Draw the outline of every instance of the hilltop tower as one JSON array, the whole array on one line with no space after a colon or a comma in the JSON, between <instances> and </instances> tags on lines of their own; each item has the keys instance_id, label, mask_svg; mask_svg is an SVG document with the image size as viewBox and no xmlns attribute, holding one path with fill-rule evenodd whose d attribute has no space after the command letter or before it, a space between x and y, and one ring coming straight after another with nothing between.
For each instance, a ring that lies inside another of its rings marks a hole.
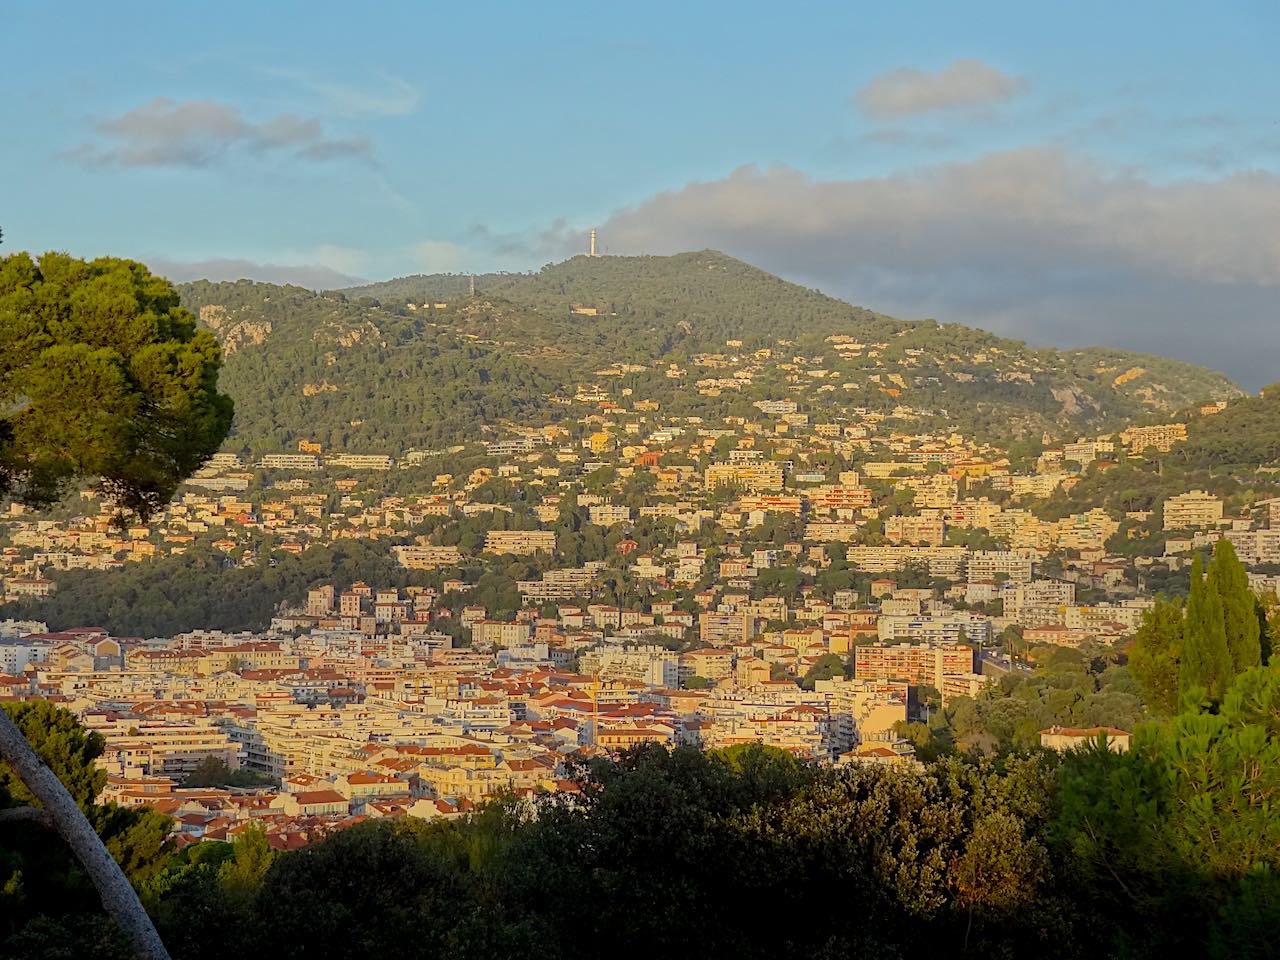
<instances>
[{"instance_id":1,"label":"hilltop tower","mask_svg":"<svg viewBox=\"0 0 1280 960\"><path fill-rule=\"evenodd\" d=\"M597 232L596 228L592 228L590 231L589 252L587 256L594 257L598 256L596 249Z\"/></svg>"}]
</instances>

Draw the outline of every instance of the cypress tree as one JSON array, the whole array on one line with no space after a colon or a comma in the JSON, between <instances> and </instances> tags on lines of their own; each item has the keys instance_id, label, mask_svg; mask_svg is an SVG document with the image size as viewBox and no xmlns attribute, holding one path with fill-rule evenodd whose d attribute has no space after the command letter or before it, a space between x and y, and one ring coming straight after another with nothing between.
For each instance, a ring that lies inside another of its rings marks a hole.
<instances>
[{"instance_id":1,"label":"cypress tree","mask_svg":"<svg viewBox=\"0 0 1280 960\"><path fill-rule=\"evenodd\" d=\"M1235 674L1261 664L1260 626L1257 613L1257 601L1249 587L1247 572L1237 556L1231 543L1225 537L1217 542L1208 573L1208 582L1221 601L1223 612L1225 636Z\"/></svg>"},{"instance_id":2,"label":"cypress tree","mask_svg":"<svg viewBox=\"0 0 1280 960\"><path fill-rule=\"evenodd\" d=\"M1183 645L1183 610L1177 602L1158 597L1154 607L1145 614L1143 623L1136 634L1130 661L1130 668L1148 708L1157 713L1171 715L1178 713L1180 681L1180 659Z\"/></svg>"},{"instance_id":3,"label":"cypress tree","mask_svg":"<svg viewBox=\"0 0 1280 960\"><path fill-rule=\"evenodd\" d=\"M1221 598L1204 576L1202 559L1198 555L1193 562L1190 594L1187 605L1181 666L1180 687L1183 697L1194 688L1202 688L1210 700L1219 701L1232 674L1232 659L1227 644L1223 606Z\"/></svg>"}]
</instances>

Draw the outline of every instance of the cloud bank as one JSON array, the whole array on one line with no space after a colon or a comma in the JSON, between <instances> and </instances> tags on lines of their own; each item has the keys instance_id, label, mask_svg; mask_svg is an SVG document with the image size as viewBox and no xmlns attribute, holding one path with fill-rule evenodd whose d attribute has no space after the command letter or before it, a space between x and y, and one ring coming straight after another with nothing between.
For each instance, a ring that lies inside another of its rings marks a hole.
<instances>
[{"instance_id":1,"label":"cloud bank","mask_svg":"<svg viewBox=\"0 0 1280 960\"><path fill-rule=\"evenodd\" d=\"M660 253L714 247L775 272L897 316L964 322L1044 344L1075 346L1097 343L1165 354L1227 370L1247 386L1280 380L1280 242L1280 176L1264 172L1160 183L1082 159L1062 150L1039 148L1004 152L897 176L821 181L789 167L742 167L723 179L689 184L617 212L599 228L602 241L612 253ZM577 253L579 232L555 227L529 237L530 256Z\"/></svg>"},{"instance_id":2,"label":"cloud bank","mask_svg":"<svg viewBox=\"0 0 1280 960\"><path fill-rule=\"evenodd\" d=\"M1025 81L975 59L961 59L936 72L931 73L911 68L899 68L877 76L870 81L855 94L854 101L866 114L883 119L893 119L941 111L985 106L1011 98L1025 89Z\"/></svg>"},{"instance_id":3,"label":"cloud bank","mask_svg":"<svg viewBox=\"0 0 1280 960\"><path fill-rule=\"evenodd\" d=\"M297 158L316 161L347 157L370 158L371 147L365 138L338 138L327 135L318 120L285 113L258 123L248 121L237 107L211 100L176 101L161 96L117 117L99 120L93 125L98 138L84 143L71 152L71 158L87 166L165 167L200 168L215 165L238 151L257 156L285 153Z\"/></svg>"},{"instance_id":4,"label":"cloud bank","mask_svg":"<svg viewBox=\"0 0 1280 960\"><path fill-rule=\"evenodd\" d=\"M200 261L175 261L162 258L150 258L146 261L152 271L177 283L200 279L205 279L217 282L245 279L274 284L290 284L314 290L337 289L367 283L365 279L343 273L326 266L315 264L296 264L290 265L267 263L238 259L212 259Z\"/></svg>"}]
</instances>

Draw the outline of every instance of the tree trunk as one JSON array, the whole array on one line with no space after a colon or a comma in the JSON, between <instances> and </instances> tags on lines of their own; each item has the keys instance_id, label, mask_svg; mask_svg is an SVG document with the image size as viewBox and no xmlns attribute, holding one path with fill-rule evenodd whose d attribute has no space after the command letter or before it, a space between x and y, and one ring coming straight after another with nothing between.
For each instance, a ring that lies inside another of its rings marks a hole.
<instances>
[{"instance_id":1,"label":"tree trunk","mask_svg":"<svg viewBox=\"0 0 1280 960\"><path fill-rule=\"evenodd\" d=\"M0 709L0 755L13 769L20 780L41 803L48 815L48 822L66 841L94 883L106 912L126 936L140 960L169 960L169 955L134 889L85 816L63 785L30 745L6 710Z\"/></svg>"}]
</instances>

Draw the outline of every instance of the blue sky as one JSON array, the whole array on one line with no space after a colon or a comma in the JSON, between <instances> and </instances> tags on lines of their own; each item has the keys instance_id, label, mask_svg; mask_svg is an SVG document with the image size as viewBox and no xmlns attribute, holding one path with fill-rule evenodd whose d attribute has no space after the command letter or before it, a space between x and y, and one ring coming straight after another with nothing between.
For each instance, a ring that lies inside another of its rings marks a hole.
<instances>
[{"instance_id":1,"label":"blue sky","mask_svg":"<svg viewBox=\"0 0 1280 960\"><path fill-rule=\"evenodd\" d=\"M176 277L242 275L323 285L416 272L535 268L579 250L595 224L607 253L665 253L711 245L807 284L898 316L958 320L1050 345L1099 343L1148 349L1223 368L1249 387L1280 379L1280 72L1273 65L1280 10L1274 2L1166 3L920 3L372 4L286 3L25 5L7 10L0 45L7 80L0 116L12 139L0 154L5 248L135 256Z\"/></svg>"}]
</instances>

